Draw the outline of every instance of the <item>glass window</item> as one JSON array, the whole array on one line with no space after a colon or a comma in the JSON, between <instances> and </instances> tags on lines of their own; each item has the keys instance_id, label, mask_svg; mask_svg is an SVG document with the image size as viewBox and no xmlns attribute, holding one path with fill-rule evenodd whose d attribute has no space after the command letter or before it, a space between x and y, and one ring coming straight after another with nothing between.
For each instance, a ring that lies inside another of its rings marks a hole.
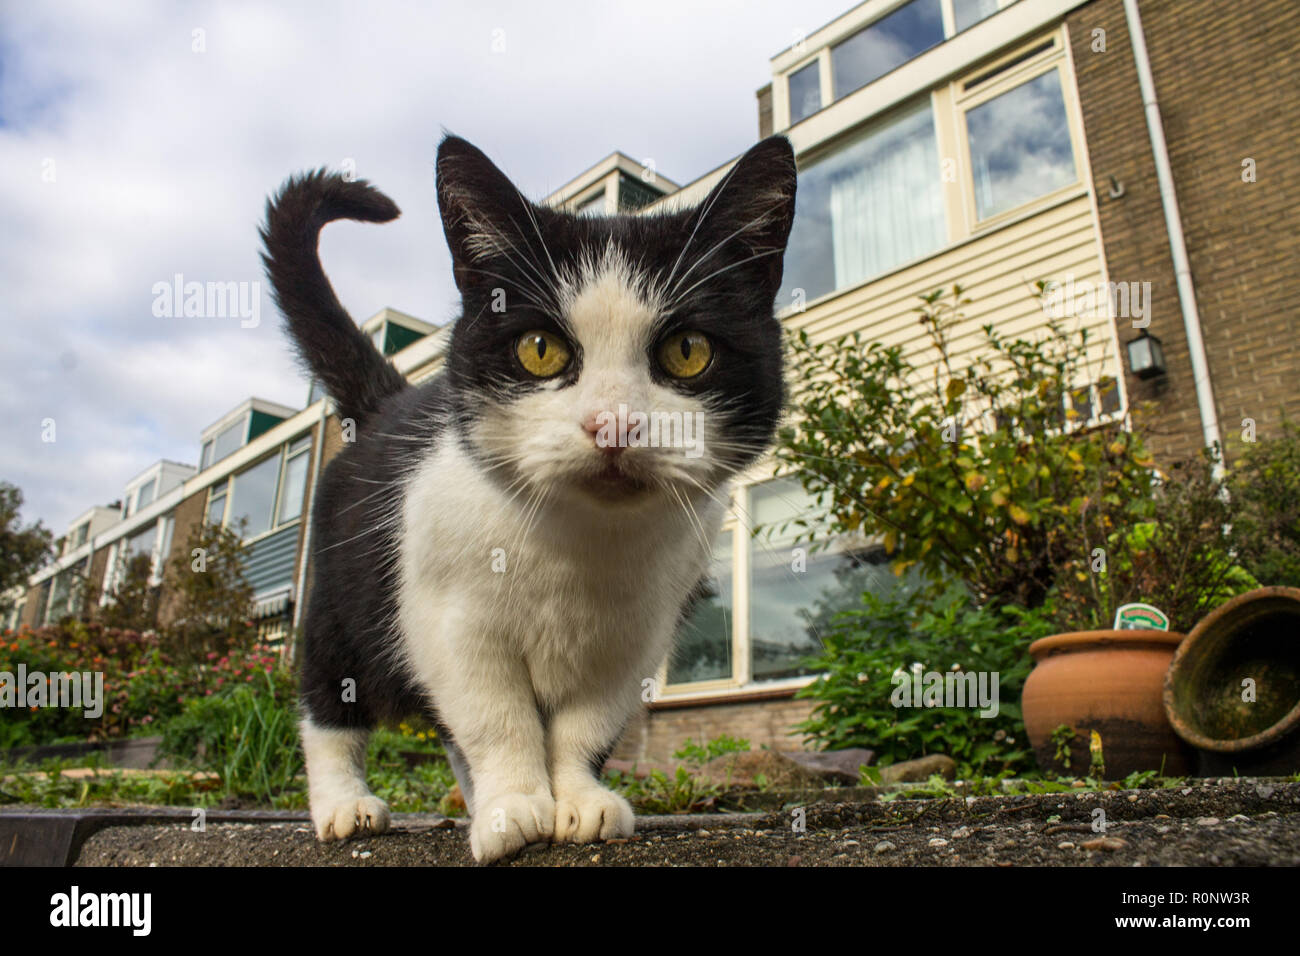
<instances>
[{"instance_id":1,"label":"glass window","mask_svg":"<svg viewBox=\"0 0 1300 956\"><path fill-rule=\"evenodd\" d=\"M228 484L228 480L218 486L214 486L210 491L209 501L207 513L207 519L210 524L221 525L224 519Z\"/></svg>"},{"instance_id":2,"label":"glass window","mask_svg":"<svg viewBox=\"0 0 1300 956\"><path fill-rule=\"evenodd\" d=\"M152 524L126 540L126 560L142 554L148 555L152 553L156 535L156 525Z\"/></svg>"},{"instance_id":3,"label":"glass window","mask_svg":"<svg viewBox=\"0 0 1300 956\"><path fill-rule=\"evenodd\" d=\"M200 470L205 469L212 463L213 441L210 440L203 443L201 457L201 463Z\"/></svg>"},{"instance_id":4,"label":"glass window","mask_svg":"<svg viewBox=\"0 0 1300 956\"><path fill-rule=\"evenodd\" d=\"M792 74L789 78L790 121L792 125L821 109L820 66L816 61Z\"/></svg>"},{"instance_id":5,"label":"glass window","mask_svg":"<svg viewBox=\"0 0 1300 956\"><path fill-rule=\"evenodd\" d=\"M300 452L287 460L282 483L279 512L277 524L281 524L298 517L302 510L309 456L304 452Z\"/></svg>"},{"instance_id":6,"label":"glass window","mask_svg":"<svg viewBox=\"0 0 1300 956\"><path fill-rule=\"evenodd\" d=\"M270 529L272 520L281 460L278 454L234 476L228 525L234 526L243 518L247 522L243 531L244 537L253 537Z\"/></svg>"},{"instance_id":7,"label":"glass window","mask_svg":"<svg viewBox=\"0 0 1300 956\"><path fill-rule=\"evenodd\" d=\"M733 558L733 532L725 529L716 538L710 575L705 584L705 592L695 602L689 616L679 628L668 670L668 683L673 684L732 678L733 672L732 662Z\"/></svg>"},{"instance_id":8,"label":"glass window","mask_svg":"<svg viewBox=\"0 0 1300 956\"><path fill-rule=\"evenodd\" d=\"M983 220L1075 182L1077 178L1059 71L1052 69L966 112L966 123L971 155L977 218Z\"/></svg>"},{"instance_id":9,"label":"glass window","mask_svg":"<svg viewBox=\"0 0 1300 956\"><path fill-rule=\"evenodd\" d=\"M997 12L998 8L998 0L953 0L954 10L955 29L959 32L968 28Z\"/></svg>"},{"instance_id":10,"label":"glass window","mask_svg":"<svg viewBox=\"0 0 1300 956\"><path fill-rule=\"evenodd\" d=\"M74 550L84 545L88 537L89 522L86 522L78 526L74 531L72 537L71 550Z\"/></svg>"},{"instance_id":11,"label":"glass window","mask_svg":"<svg viewBox=\"0 0 1300 956\"><path fill-rule=\"evenodd\" d=\"M908 4L880 19L831 49L831 56L834 97L838 99L870 83L923 52L943 42L944 36L941 0L913 0Z\"/></svg>"},{"instance_id":12,"label":"glass window","mask_svg":"<svg viewBox=\"0 0 1300 956\"><path fill-rule=\"evenodd\" d=\"M310 405L327 396L327 394L323 385L318 379L313 378L310 385L309 398L307 404Z\"/></svg>"},{"instance_id":13,"label":"glass window","mask_svg":"<svg viewBox=\"0 0 1300 956\"><path fill-rule=\"evenodd\" d=\"M218 462L240 448L244 443L247 431L247 417L241 417L240 419L220 432L213 441L212 463Z\"/></svg>"},{"instance_id":14,"label":"glass window","mask_svg":"<svg viewBox=\"0 0 1300 956\"><path fill-rule=\"evenodd\" d=\"M1103 377L1098 386L1101 414L1112 414L1120 410L1120 395L1117 380L1112 377Z\"/></svg>"},{"instance_id":15,"label":"glass window","mask_svg":"<svg viewBox=\"0 0 1300 956\"><path fill-rule=\"evenodd\" d=\"M811 674L803 659L820 651L821 637L839 612L858 606L865 591L886 594L900 585L888 566L882 549L854 550L839 544L823 545L824 537L819 534L817 547L799 539L800 534L824 520L823 509L794 479L778 479L750 488L750 508L753 521L763 529L751 542L749 604L751 672L754 682Z\"/></svg>"},{"instance_id":16,"label":"glass window","mask_svg":"<svg viewBox=\"0 0 1300 956\"><path fill-rule=\"evenodd\" d=\"M575 211L578 216L601 216L605 214L606 206L606 194L605 190L601 190L597 195L582 202Z\"/></svg>"},{"instance_id":17,"label":"glass window","mask_svg":"<svg viewBox=\"0 0 1300 956\"><path fill-rule=\"evenodd\" d=\"M807 166L799 175L795 219L785 258L784 287L779 303L789 303L794 289L803 288L805 300L864 281L941 247L947 238L937 141L929 96L905 110L875 125L828 156Z\"/></svg>"},{"instance_id":18,"label":"glass window","mask_svg":"<svg viewBox=\"0 0 1300 956\"><path fill-rule=\"evenodd\" d=\"M137 496L137 512L151 504L154 500L155 496L156 480L152 479L139 489Z\"/></svg>"}]
</instances>

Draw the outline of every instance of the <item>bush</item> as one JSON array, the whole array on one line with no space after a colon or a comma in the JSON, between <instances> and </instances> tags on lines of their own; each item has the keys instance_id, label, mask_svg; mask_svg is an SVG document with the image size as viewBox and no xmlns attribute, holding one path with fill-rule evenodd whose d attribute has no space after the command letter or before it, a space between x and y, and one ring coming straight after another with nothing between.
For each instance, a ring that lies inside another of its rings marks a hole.
<instances>
[{"instance_id":1,"label":"bush","mask_svg":"<svg viewBox=\"0 0 1300 956\"><path fill-rule=\"evenodd\" d=\"M164 725L160 755L177 759L197 769L217 773L228 795L253 797L263 804L274 805L283 793L294 789L295 779L304 769L298 742L298 716L296 695L292 682L281 672L262 672L249 683L237 684L220 692L188 700L182 712Z\"/></svg>"},{"instance_id":2,"label":"bush","mask_svg":"<svg viewBox=\"0 0 1300 956\"><path fill-rule=\"evenodd\" d=\"M1230 474L1229 485L1237 510L1232 532L1243 564L1262 584L1300 587L1300 424L1284 421L1279 437L1255 442L1243 442Z\"/></svg>"},{"instance_id":3,"label":"bush","mask_svg":"<svg viewBox=\"0 0 1300 956\"><path fill-rule=\"evenodd\" d=\"M983 347L972 352L967 366L956 367L950 339L968 301L956 285L948 302L942 289L923 297L917 311L931 347L929 354L905 358L902 347L863 342L859 335L815 345L802 330L791 343L799 369L794 397L799 420L780 432L777 457L793 466L806 490L823 501L832 530L880 539L898 575L915 566L932 583L935 594L955 577L966 584L977 602L1039 607L1057 582L1058 570L1070 557L1091 496L1116 502L1149 500L1154 467L1139 436L1114 424L1085 428L1077 407L1090 384L1107 393L1114 380L1090 381L1087 330L1072 336L1054 322L1037 341L1005 339L990 324L983 327Z\"/></svg>"},{"instance_id":4,"label":"bush","mask_svg":"<svg viewBox=\"0 0 1300 956\"><path fill-rule=\"evenodd\" d=\"M104 675L103 715L94 719L84 717L84 708L41 707L6 711L0 725L0 747L8 747L117 738L157 732L164 722L181 713L188 699L212 695L232 685L252 683L256 674L276 673L278 681L289 681L274 653L258 645L224 657L210 651L200 662L178 664L157 635L69 620L60 625L8 634L0 639L0 670L16 674L20 663L30 673L98 672Z\"/></svg>"},{"instance_id":5,"label":"bush","mask_svg":"<svg viewBox=\"0 0 1300 956\"><path fill-rule=\"evenodd\" d=\"M798 727L823 749L872 748L879 766L932 753L945 753L957 761L962 777L1016 773L1034 767L1018 701L1032 663L1026 649L1030 642L1055 631L1050 607L1030 612L1011 607L978 609L959 590L951 589L933 604L864 594L862 607L841 614L823 637L824 649L808 665L825 673L795 696L816 701L811 717ZM981 719L978 708L894 707L895 675L918 666L924 672L998 673L998 714Z\"/></svg>"}]
</instances>

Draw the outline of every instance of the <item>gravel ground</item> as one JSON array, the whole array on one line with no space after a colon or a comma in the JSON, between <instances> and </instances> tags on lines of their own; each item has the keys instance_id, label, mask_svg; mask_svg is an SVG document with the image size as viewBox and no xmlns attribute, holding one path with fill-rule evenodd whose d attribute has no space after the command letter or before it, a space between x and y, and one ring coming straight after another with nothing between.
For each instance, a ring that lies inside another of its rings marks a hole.
<instances>
[{"instance_id":1,"label":"gravel ground","mask_svg":"<svg viewBox=\"0 0 1300 956\"><path fill-rule=\"evenodd\" d=\"M1273 780L1194 781L1178 789L808 805L769 813L641 818L631 840L589 845L536 845L501 866L1053 866L1300 865L1300 784ZM391 833L340 844L319 844L305 823L211 823L202 834L181 825L114 826L89 837L77 863L83 866L451 866L473 864L462 822L400 814ZM1093 829L1097 808L1105 812L1105 833Z\"/></svg>"}]
</instances>

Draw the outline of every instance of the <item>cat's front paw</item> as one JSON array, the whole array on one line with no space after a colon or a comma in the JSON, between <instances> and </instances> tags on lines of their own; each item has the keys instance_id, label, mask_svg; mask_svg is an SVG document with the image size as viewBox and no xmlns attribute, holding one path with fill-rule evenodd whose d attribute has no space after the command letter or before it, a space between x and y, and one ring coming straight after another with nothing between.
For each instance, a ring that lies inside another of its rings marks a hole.
<instances>
[{"instance_id":1,"label":"cat's front paw","mask_svg":"<svg viewBox=\"0 0 1300 956\"><path fill-rule=\"evenodd\" d=\"M311 816L319 840L326 842L347 839L355 834L362 836L383 833L388 829L390 820L389 808L384 801L370 794L334 801L312 801Z\"/></svg>"},{"instance_id":2,"label":"cat's front paw","mask_svg":"<svg viewBox=\"0 0 1300 956\"><path fill-rule=\"evenodd\" d=\"M556 809L554 799L548 794L506 793L480 802L476 807L470 830L471 850L476 861L487 863L512 855L530 843L549 841L554 831Z\"/></svg>"},{"instance_id":3,"label":"cat's front paw","mask_svg":"<svg viewBox=\"0 0 1300 956\"><path fill-rule=\"evenodd\" d=\"M590 843L599 840L629 837L634 831L634 813L628 801L621 796L597 784L578 791L560 795L556 803L555 842Z\"/></svg>"}]
</instances>

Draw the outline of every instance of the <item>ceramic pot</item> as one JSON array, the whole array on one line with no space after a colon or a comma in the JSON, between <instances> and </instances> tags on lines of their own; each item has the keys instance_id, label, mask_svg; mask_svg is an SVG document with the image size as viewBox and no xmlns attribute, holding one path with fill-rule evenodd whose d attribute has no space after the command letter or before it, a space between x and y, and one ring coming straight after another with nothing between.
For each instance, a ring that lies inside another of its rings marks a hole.
<instances>
[{"instance_id":1,"label":"ceramic pot","mask_svg":"<svg viewBox=\"0 0 1300 956\"><path fill-rule=\"evenodd\" d=\"M1222 605L1198 623L1175 654L1163 687L1163 704L1171 724L1180 737L1196 749L1196 773L1206 776L1231 775L1289 774L1300 771L1300 588L1268 587L1242 594Z\"/></svg>"},{"instance_id":2,"label":"ceramic pot","mask_svg":"<svg viewBox=\"0 0 1300 956\"><path fill-rule=\"evenodd\" d=\"M1084 776L1090 772L1089 733L1095 729L1101 737L1107 779L1120 779L1135 771L1160 770L1169 777L1190 773L1191 751L1172 729L1162 704L1163 679L1183 634L1150 630L1098 630L1058 634L1035 641L1028 650L1036 663L1023 689L1022 710L1027 733L1041 769L1065 775ZM1053 731L1063 724L1075 729L1068 768L1056 758L1056 745L1051 738Z\"/></svg>"}]
</instances>

